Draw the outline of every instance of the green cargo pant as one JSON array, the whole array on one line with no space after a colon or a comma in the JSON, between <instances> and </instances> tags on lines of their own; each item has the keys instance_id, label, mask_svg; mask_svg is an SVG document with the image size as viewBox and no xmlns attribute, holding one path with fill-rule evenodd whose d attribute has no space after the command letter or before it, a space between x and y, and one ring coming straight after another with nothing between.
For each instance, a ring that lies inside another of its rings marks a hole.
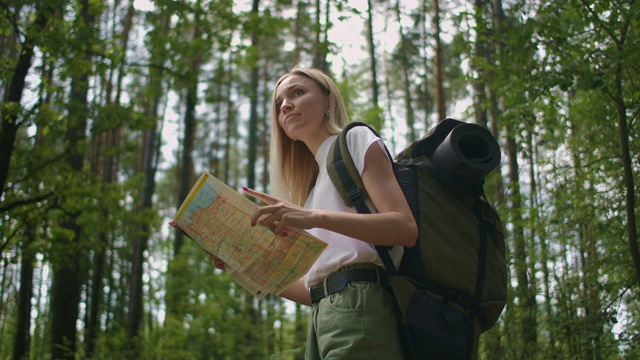
<instances>
[{"instance_id":1,"label":"green cargo pant","mask_svg":"<svg viewBox=\"0 0 640 360\"><path fill-rule=\"evenodd\" d=\"M368 360L375 359L388 360L403 359L395 311L392 302L392 295L380 284L365 281L350 283L341 291L324 298L313 305L308 331L307 342L306 360L318 360L339 359L343 360L364 359ZM357 265L340 269L341 270L363 266Z\"/></svg>"}]
</instances>

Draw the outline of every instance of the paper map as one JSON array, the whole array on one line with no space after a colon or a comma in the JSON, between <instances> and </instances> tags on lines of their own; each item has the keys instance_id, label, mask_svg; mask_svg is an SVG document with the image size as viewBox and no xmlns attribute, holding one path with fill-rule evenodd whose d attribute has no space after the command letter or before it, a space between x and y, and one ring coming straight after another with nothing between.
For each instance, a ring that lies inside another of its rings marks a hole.
<instances>
[{"instance_id":1,"label":"paper map","mask_svg":"<svg viewBox=\"0 0 640 360\"><path fill-rule=\"evenodd\" d=\"M259 206L238 193L210 174L204 172L180 207L174 220L179 228L203 248L221 259L225 264L225 271L245 289L261 300L268 293L279 294L289 285L302 277L309 269L328 244L303 231L289 229L286 237L277 236L267 228L262 226L251 227L251 216Z\"/></svg>"}]
</instances>

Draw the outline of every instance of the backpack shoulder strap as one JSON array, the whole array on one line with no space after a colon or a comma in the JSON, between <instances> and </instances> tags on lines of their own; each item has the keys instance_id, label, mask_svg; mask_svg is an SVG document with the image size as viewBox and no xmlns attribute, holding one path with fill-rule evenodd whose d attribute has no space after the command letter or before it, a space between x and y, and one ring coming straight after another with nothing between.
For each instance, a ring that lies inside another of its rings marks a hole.
<instances>
[{"instance_id":1,"label":"backpack shoulder strap","mask_svg":"<svg viewBox=\"0 0 640 360\"><path fill-rule=\"evenodd\" d=\"M361 122L351 122L341 132L332 144L328 154L327 163L327 169L329 176L345 204L355 207L359 213L371 213L365 202L369 197L349 151L347 141L347 132L351 129L357 126L364 126L373 131L375 135L379 137L376 131L369 125Z\"/></svg>"},{"instance_id":2,"label":"backpack shoulder strap","mask_svg":"<svg viewBox=\"0 0 640 360\"><path fill-rule=\"evenodd\" d=\"M365 202L369 197L349 151L346 136L348 131L357 126L364 126L368 128L378 137L380 137L376 130L366 123L358 122L351 122L343 129L330 148L327 161L327 170L331 180L345 203L349 206L354 206L359 213L369 213L371 212ZM390 275L396 275L397 271L390 256L389 251L392 247L376 246L376 249L383 263L385 268ZM392 159L386 146L385 149L389 158Z\"/></svg>"}]
</instances>

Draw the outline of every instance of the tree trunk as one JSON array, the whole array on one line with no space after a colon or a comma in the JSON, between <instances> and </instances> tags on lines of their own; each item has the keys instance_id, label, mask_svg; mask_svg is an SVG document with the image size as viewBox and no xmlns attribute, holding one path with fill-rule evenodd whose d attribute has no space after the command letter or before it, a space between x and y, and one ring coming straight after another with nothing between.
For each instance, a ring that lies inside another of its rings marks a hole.
<instances>
[{"instance_id":1,"label":"tree trunk","mask_svg":"<svg viewBox=\"0 0 640 360\"><path fill-rule=\"evenodd\" d=\"M82 278L79 272L80 254L77 249L69 249L62 263L53 269L53 279L51 291L51 313L52 345L51 350L52 358L57 359L75 359L76 347L76 321L78 320L80 295L82 283ZM65 224L65 228L70 230L75 234L80 233L74 221L70 221ZM69 247L73 247L77 246L78 239L70 243L66 243L62 246Z\"/></svg>"},{"instance_id":2,"label":"tree trunk","mask_svg":"<svg viewBox=\"0 0 640 360\"><path fill-rule=\"evenodd\" d=\"M257 152L258 106L258 96L259 75L258 58L254 58L251 66L250 85L250 108L248 148L248 160L247 177L248 187L255 188L256 180L255 168L257 157ZM258 49L259 43L257 31L259 30L255 28L250 28L252 44L255 54L258 54ZM259 17L259 0L253 0L251 13L254 18Z\"/></svg>"},{"instance_id":3,"label":"tree trunk","mask_svg":"<svg viewBox=\"0 0 640 360\"><path fill-rule=\"evenodd\" d=\"M232 144L232 139L235 138L235 115L231 92L232 94L233 74L233 62L230 55L227 74L228 74L226 88L228 93L225 98L226 100L227 112L225 121L226 127L226 135L224 141L223 177L223 181L229 185L230 179L230 163Z\"/></svg>"},{"instance_id":4,"label":"tree trunk","mask_svg":"<svg viewBox=\"0 0 640 360\"><path fill-rule=\"evenodd\" d=\"M261 113L265 115L260 118L259 140L260 146L260 156L262 160L262 174L260 183L262 191L269 193L269 169L270 163L269 158L270 154L269 147L269 139L270 123L266 117L269 113L271 104L269 98L266 98L262 103ZM269 94L269 86L272 82L272 78L273 74L269 74L269 72L263 72L262 86L261 93L264 94Z\"/></svg>"},{"instance_id":5,"label":"tree trunk","mask_svg":"<svg viewBox=\"0 0 640 360\"><path fill-rule=\"evenodd\" d=\"M251 67L250 86L251 97L250 102L249 137L248 141L249 147L247 177L248 186L251 188L256 188L256 170L258 135L259 77L259 70L258 65L259 59L257 55ZM261 314L259 310L261 301L258 301L258 305L257 310L254 306L253 296L246 296L245 301L245 310L251 322L251 328L255 329L259 328ZM254 332L248 332L242 343L246 344L245 353L248 358L258 358L262 356L260 349L251 345L260 343L260 336ZM254 27L250 29L253 48L258 55L259 42L258 33L259 29ZM259 0L253 0L251 12L254 18L259 18Z\"/></svg>"},{"instance_id":6,"label":"tree trunk","mask_svg":"<svg viewBox=\"0 0 640 360\"><path fill-rule=\"evenodd\" d=\"M300 351L295 353L294 360L305 360L305 354L302 350L306 341L304 319L306 318L303 313L302 307L299 303L295 303L295 316L294 331L293 348L300 349Z\"/></svg>"},{"instance_id":7,"label":"tree trunk","mask_svg":"<svg viewBox=\"0 0 640 360\"><path fill-rule=\"evenodd\" d=\"M201 63L201 56L197 55L193 61L189 76L190 84L188 85L185 102L184 135L182 146L181 165L181 169L179 177L178 207L184 201L193 185L194 179L193 180L194 166L193 154L195 147L195 142L197 125L196 112L195 108L198 102L197 87L197 81ZM180 231L176 230L176 235L173 254L174 258L179 254L184 241L184 237ZM196 26L193 37L200 36L200 29Z\"/></svg>"},{"instance_id":8,"label":"tree trunk","mask_svg":"<svg viewBox=\"0 0 640 360\"><path fill-rule=\"evenodd\" d=\"M94 250L93 269L90 291L90 300L88 303L88 312L87 321L85 329L85 355L90 358L95 350L95 345L99 330L99 312L103 294L103 286L102 282L104 275L104 271L106 248L102 246ZM108 240L107 236L104 232L99 235L99 240L101 244L107 244Z\"/></svg>"},{"instance_id":9,"label":"tree trunk","mask_svg":"<svg viewBox=\"0 0 640 360\"><path fill-rule=\"evenodd\" d=\"M325 32L325 37L324 41L321 37L323 31L323 27L321 21L321 0L315 0L315 11L316 19L315 17L314 36L313 56L312 67L319 69L326 72L327 70L326 56L327 52L326 34Z\"/></svg>"},{"instance_id":10,"label":"tree trunk","mask_svg":"<svg viewBox=\"0 0 640 360\"><path fill-rule=\"evenodd\" d=\"M51 291L52 341L51 355L55 359L74 359L76 351L76 322L78 318L80 297L83 281L83 271L80 266L85 255L81 248L82 236L83 232L77 222L78 210L73 210L62 223L62 227L70 231L71 237L67 238L62 235L56 243L60 253L57 259L57 263L53 263L53 279ZM65 161L72 172L79 174L83 171L85 155L80 146L86 137L87 121L87 108L89 71L73 75L68 110L69 120L66 138L69 148ZM92 56L89 47L93 44L95 19L97 14L91 10L89 0L82 0L79 15L86 27L77 34L78 53L82 55L80 61L86 64L91 64Z\"/></svg>"},{"instance_id":11,"label":"tree trunk","mask_svg":"<svg viewBox=\"0 0 640 360\"><path fill-rule=\"evenodd\" d=\"M144 252L147 248L151 230L148 222L140 223L140 235L132 239L131 270L129 285L129 297L125 335L128 342L127 346L126 357L130 359L140 358L138 337L143 320L143 278ZM154 122L150 128L143 131L142 154L138 171L144 175L144 183L141 192L141 203L136 211L140 216L152 208L152 199L155 192L155 176L158 166L159 154L161 143L157 122ZM159 109L163 93L162 81L164 76L162 68L149 67L149 81L147 86L150 94L145 111L146 116L150 119L159 119ZM163 37L169 31L169 24L166 16L162 16L154 32ZM156 49L151 49L151 63L160 63L165 59L161 59ZM132 9L133 1L131 1L130 9Z\"/></svg>"},{"instance_id":12,"label":"tree trunk","mask_svg":"<svg viewBox=\"0 0 640 360\"><path fill-rule=\"evenodd\" d=\"M401 0L397 0L395 3L395 9L398 23L401 48L400 52L398 55L400 59L400 63L403 87L403 94L406 112L407 138L407 143L410 143L417 139L415 128L415 114L413 109L412 98L411 84L408 54L408 43L401 20L401 13L400 6Z\"/></svg>"},{"instance_id":13,"label":"tree trunk","mask_svg":"<svg viewBox=\"0 0 640 360\"><path fill-rule=\"evenodd\" d=\"M446 113L445 98L443 82L442 55L442 50L440 33L441 29L440 22L440 17L439 0L433 0L433 7L434 17L433 21L434 25L435 50L434 59L434 69L436 93L436 107L438 115L438 120L442 120L446 118Z\"/></svg>"},{"instance_id":14,"label":"tree trunk","mask_svg":"<svg viewBox=\"0 0 640 360\"><path fill-rule=\"evenodd\" d=\"M34 22L32 25L33 31L27 31L15 68L11 77L10 83L3 99L3 105L0 112L0 198L3 197L5 186L8 178L15 141L18 130L22 123L18 120L20 112L16 110L10 111L7 105L11 104L20 105L25 85L25 80L32 64L32 60L34 53L34 47L37 45L34 38L29 35L33 33L39 33L46 25L48 21L50 9L43 3L38 11Z\"/></svg>"},{"instance_id":15,"label":"tree trunk","mask_svg":"<svg viewBox=\"0 0 640 360\"><path fill-rule=\"evenodd\" d=\"M636 205L635 187L632 160L629 142L629 123L627 119L627 110L624 99L622 83L624 69L623 66L624 62L621 60L615 62L615 90L613 98L618 115L618 125L620 144L620 152L622 156L622 160L624 172L625 204L626 225L628 240L628 244L632 259L632 263L636 274L636 282L640 284L640 250L638 242L638 235L635 211ZM623 51L624 41L620 42L616 42L616 50L623 60ZM622 38L627 38L625 34Z\"/></svg>"},{"instance_id":16,"label":"tree trunk","mask_svg":"<svg viewBox=\"0 0 640 360\"><path fill-rule=\"evenodd\" d=\"M510 211L511 217L510 221L513 226L513 245L514 247L513 260L517 282L517 286L515 290L521 310L522 319L520 333L520 338L523 344L522 353L523 358L528 358L535 353L537 331L536 320L535 295L532 291L528 273L527 260L527 254L524 234L523 221L520 211L523 205L520 188L517 145L515 137L515 125L511 125L511 128L507 129L507 142L506 151L508 159L509 171L509 185L511 196L511 207Z\"/></svg>"},{"instance_id":17,"label":"tree trunk","mask_svg":"<svg viewBox=\"0 0 640 360\"><path fill-rule=\"evenodd\" d=\"M198 48L189 65L190 65L184 80L186 93L185 100L184 133L183 137L178 179L178 202L177 207L179 207L186 198L194 183L194 155L197 125L196 110L196 106L198 103L198 80L202 64L202 53ZM183 280L178 277L180 276L173 268L173 264L177 261L184 243L185 237L180 230L176 230L173 251L173 258L169 266L169 278L167 283L166 306L168 315L181 316L179 306L186 297L179 282ZM192 39L196 41L202 36L202 31L198 13L193 21L193 28Z\"/></svg>"},{"instance_id":18,"label":"tree trunk","mask_svg":"<svg viewBox=\"0 0 640 360\"><path fill-rule=\"evenodd\" d=\"M128 358L135 359L139 357L137 338L139 334L143 319L143 277L144 253L147 247L151 232L150 225L146 222L140 225L140 235L133 239L131 262L131 271L129 287L129 297L126 330L126 337L130 344ZM152 208L152 199L155 192L155 176L158 166L160 146L160 136L156 124L149 129L145 130L143 138L142 165L140 171L144 173L144 183L141 195L141 204L137 212L143 214ZM152 74L149 85L153 87L154 96L152 100L152 108L148 116L153 119L158 118L158 109L161 97L160 88L153 85L159 83Z\"/></svg>"},{"instance_id":19,"label":"tree trunk","mask_svg":"<svg viewBox=\"0 0 640 360\"><path fill-rule=\"evenodd\" d=\"M432 72L430 65L431 63L428 59L427 49L429 48L429 37L430 31L428 27L427 15L428 13L428 0L422 0L421 2L419 19L422 30L421 38L422 44L422 48L424 49L422 57L420 61L423 67L423 73L421 81L422 91L421 107L424 109L424 125L426 130L431 126L430 123L428 114L432 111L433 101L430 93L429 84L430 79L428 75Z\"/></svg>"},{"instance_id":20,"label":"tree trunk","mask_svg":"<svg viewBox=\"0 0 640 360\"><path fill-rule=\"evenodd\" d=\"M373 17L373 7L372 0L367 0L367 43L369 47L369 55L371 75L372 99L371 105L374 112L378 115L379 103L379 88L377 76L377 70L376 49L374 40ZM376 114L374 127L381 129L380 117Z\"/></svg>"},{"instance_id":21,"label":"tree trunk","mask_svg":"<svg viewBox=\"0 0 640 360\"><path fill-rule=\"evenodd\" d=\"M16 333L14 337L13 360L20 360L24 358L29 358L30 333L31 317L31 303L33 291L33 273L34 269L33 264L35 260L34 252L31 246L35 241L35 224L30 224L25 226L25 232L22 246L21 257L20 280L20 289L18 293L17 304L17 316Z\"/></svg>"},{"instance_id":22,"label":"tree trunk","mask_svg":"<svg viewBox=\"0 0 640 360\"><path fill-rule=\"evenodd\" d=\"M94 250L93 270L90 291L90 300L87 305L88 309L85 338L85 357L92 357L95 350L96 340L99 333L99 322L100 310L104 295L103 286L104 271L106 260L106 251L110 245L109 235L102 230L98 235L99 244ZM115 149L119 147L121 126L119 124L112 128L101 134L96 134L98 138L98 148L95 152L94 160L96 164L94 170L103 180L102 186L106 188L117 181L116 176L119 160L117 154L109 154L105 160L99 145L103 144L107 148ZM106 103L119 105L122 88L122 80L125 74L125 58L124 55L119 63L115 63L111 66L109 79L104 81L107 87ZM133 0L129 0L127 11L124 20L124 25L121 35L121 51L125 54L128 46L129 33L132 27L134 13ZM117 75L115 87L116 95L112 101L112 90L114 86L112 79L117 70ZM110 217L109 210L105 207L102 211L105 219ZM114 6L114 14L118 9L117 2ZM116 34L118 30L114 28L112 33Z\"/></svg>"},{"instance_id":23,"label":"tree trunk","mask_svg":"<svg viewBox=\"0 0 640 360\"><path fill-rule=\"evenodd\" d=\"M487 97L486 92L486 80L485 71L482 65L487 58L486 43L486 35L487 31L484 17L485 9L485 0L474 0L474 14L476 30L475 53L475 59L473 68L476 73L476 78L474 82L475 96L475 122L480 125L488 128L488 118L486 101Z\"/></svg>"},{"instance_id":24,"label":"tree trunk","mask_svg":"<svg viewBox=\"0 0 640 360\"><path fill-rule=\"evenodd\" d=\"M493 23L494 33L492 38L494 39L493 46L493 60L500 57L503 51L502 46L504 30L503 32L504 14L502 4L502 0L493 0L493 8L494 12ZM491 101L490 110L491 121L490 130L497 139L500 133L503 103L502 105L502 99L498 97L495 87L490 87L489 89L490 103ZM496 182L495 193L499 204L504 206L506 203L504 184L504 180L499 170L495 172L497 180Z\"/></svg>"},{"instance_id":25,"label":"tree trunk","mask_svg":"<svg viewBox=\"0 0 640 360\"><path fill-rule=\"evenodd\" d=\"M294 21L293 30L293 34L295 45L293 50L292 59L293 64L300 64L300 56L302 48L301 44L303 41L302 36L304 25L304 20L307 15L307 9L306 11L307 3L304 1L298 1L296 4L296 16Z\"/></svg>"},{"instance_id":26,"label":"tree trunk","mask_svg":"<svg viewBox=\"0 0 640 360\"><path fill-rule=\"evenodd\" d=\"M149 223L145 222L140 225L140 235L133 239L131 262L131 270L129 286L129 298L127 316L126 329L125 333L128 341L127 358L132 359L136 359L140 356L138 338L143 319L143 277L144 253L147 248L148 241L151 234ZM157 132L157 127L153 126L152 128L145 130L144 140L142 145L143 149L144 168L142 170L144 174L144 185L142 191L140 209L136 212L143 214L151 209L152 205L152 197L155 191L155 174L157 169L159 154L159 135ZM150 114L151 118L155 119L157 115L157 109L159 98L155 98L156 103L154 111L156 115Z\"/></svg>"}]
</instances>

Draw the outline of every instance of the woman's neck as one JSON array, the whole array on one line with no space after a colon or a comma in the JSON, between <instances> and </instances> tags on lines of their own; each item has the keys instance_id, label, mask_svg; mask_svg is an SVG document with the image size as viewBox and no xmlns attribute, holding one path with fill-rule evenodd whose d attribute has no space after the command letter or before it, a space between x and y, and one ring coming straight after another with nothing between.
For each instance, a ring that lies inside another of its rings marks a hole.
<instances>
[{"instance_id":1,"label":"woman's neck","mask_svg":"<svg viewBox=\"0 0 640 360\"><path fill-rule=\"evenodd\" d=\"M326 131L316 134L315 134L307 139L302 140L310 151L315 156L317 152L320 147L324 142L331 134L327 131Z\"/></svg>"}]
</instances>

